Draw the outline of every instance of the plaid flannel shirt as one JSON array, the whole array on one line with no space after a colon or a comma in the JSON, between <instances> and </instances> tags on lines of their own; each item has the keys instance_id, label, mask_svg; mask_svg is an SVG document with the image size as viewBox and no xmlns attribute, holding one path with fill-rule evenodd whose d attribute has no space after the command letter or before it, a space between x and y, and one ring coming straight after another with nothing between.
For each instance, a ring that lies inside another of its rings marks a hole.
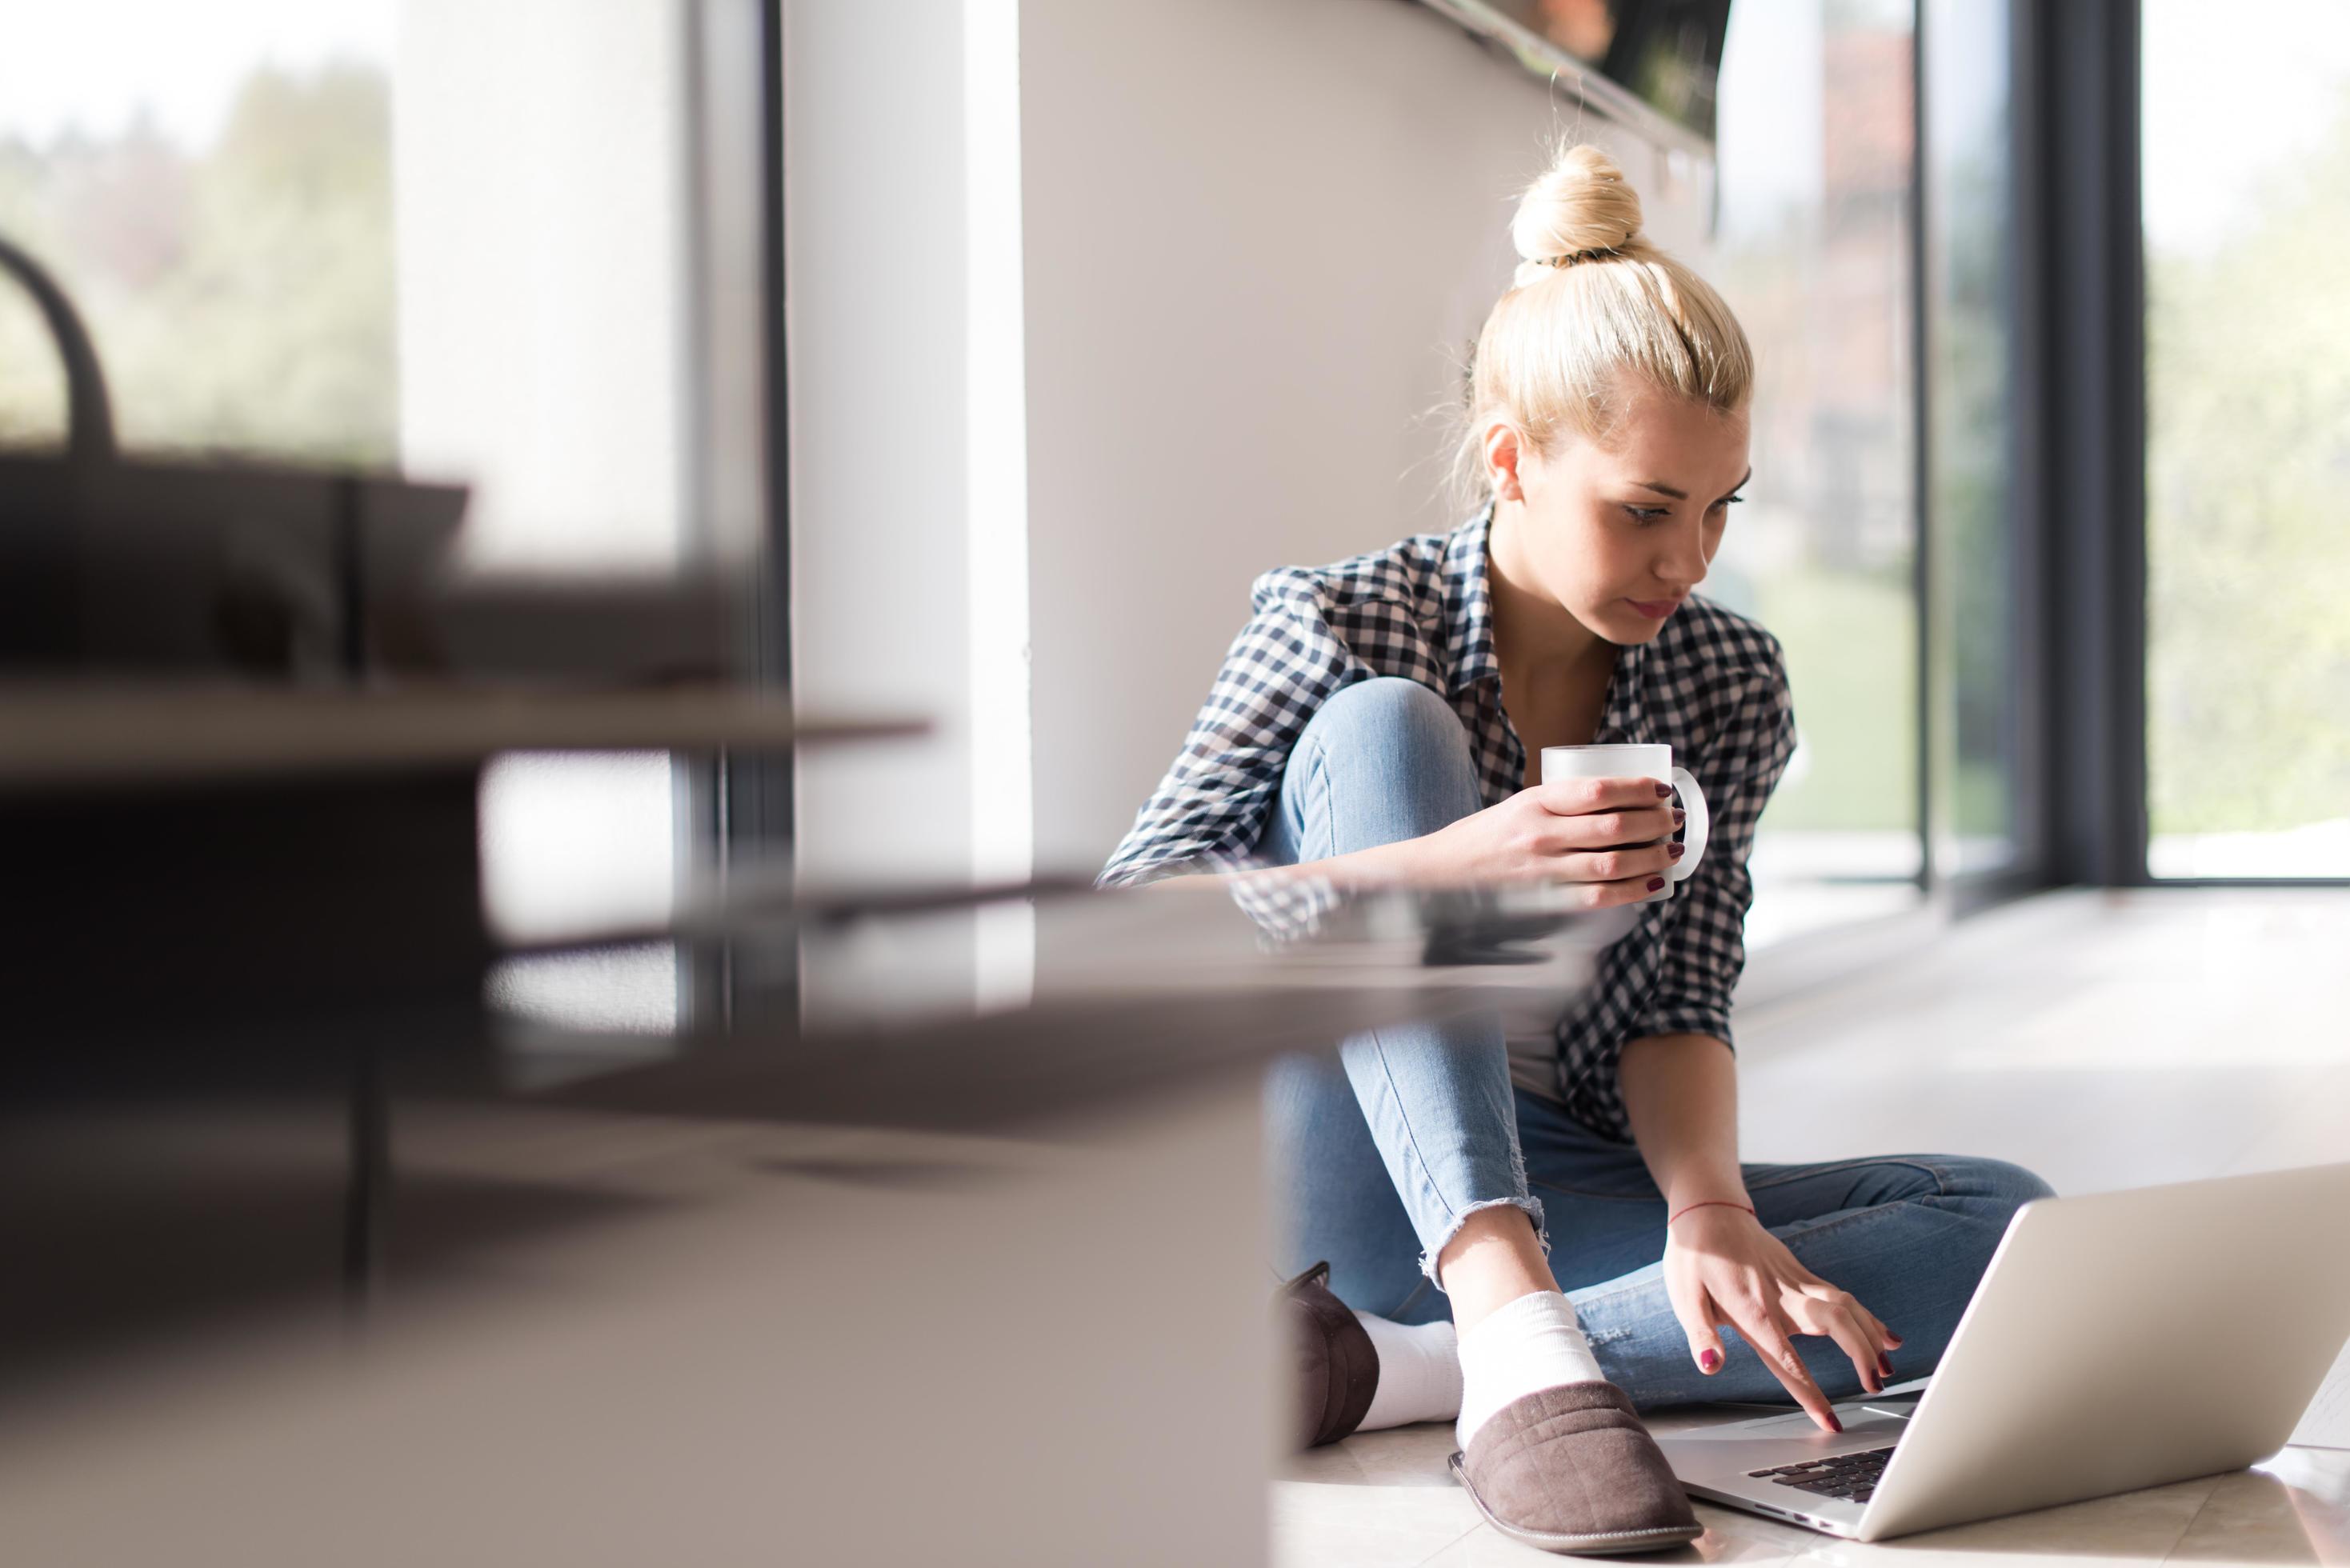
<instances>
[{"instance_id":1,"label":"plaid flannel shirt","mask_svg":"<svg viewBox=\"0 0 2350 1568\"><path fill-rule=\"evenodd\" d=\"M1137 885L1187 870L1243 871L1264 864L1255 854L1293 746L1321 703L1346 685L1383 675L1409 678L1449 698L1470 737L1486 805L1497 805L1524 786L1525 749L1503 707L1486 578L1491 504L1452 533L1422 535L1326 566L1276 568L1253 583L1253 616L1237 638L1174 763L1097 879L1101 887ZM1558 1090L1571 1116L1595 1131L1629 1142L1616 1067L1627 1042L1653 1035L1696 1033L1731 1044L1729 1003L1745 960L1742 927L1753 893L1747 864L1757 823L1794 749L1793 707L1779 642L1757 624L1692 595L1649 642L1620 649L1595 741L1666 742L1701 784L1711 810L1711 838L1701 866L1663 903L1640 907L1634 928L1605 951L1590 988L1556 1020ZM1326 886L1288 877L1251 878L1235 877L1232 893L1263 927L1286 936L1308 928L1335 897Z\"/></svg>"}]
</instances>

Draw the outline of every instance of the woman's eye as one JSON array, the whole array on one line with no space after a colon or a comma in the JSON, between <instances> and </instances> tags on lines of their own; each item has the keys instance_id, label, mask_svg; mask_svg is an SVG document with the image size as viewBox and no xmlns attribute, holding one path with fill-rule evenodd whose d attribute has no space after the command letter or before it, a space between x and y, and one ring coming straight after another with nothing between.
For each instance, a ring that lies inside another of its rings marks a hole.
<instances>
[{"instance_id":1,"label":"woman's eye","mask_svg":"<svg viewBox=\"0 0 2350 1568\"><path fill-rule=\"evenodd\" d=\"M1644 524L1652 523L1669 515L1669 509L1659 507L1644 507L1627 504L1625 509L1636 521Z\"/></svg>"}]
</instances>

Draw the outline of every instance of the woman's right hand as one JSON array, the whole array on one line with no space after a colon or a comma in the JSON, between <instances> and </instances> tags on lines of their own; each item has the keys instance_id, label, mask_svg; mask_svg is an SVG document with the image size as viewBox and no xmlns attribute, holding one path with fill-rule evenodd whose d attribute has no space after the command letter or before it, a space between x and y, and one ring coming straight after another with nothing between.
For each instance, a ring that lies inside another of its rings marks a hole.
<instances>
[{"instance_id":1,"label":"woman's right hand","mask_svg":"<svg viewBox=\"0 0 2350 1568\"><path fill-rule=\"evenodd\" d=\"M1408 880L1429 886L1537 883L1567 885L1575 889L1574 907L1596 909L1637 902L1656 890L1681 851L1670 839L1683 815L1670 805L1669 791L1650 778L1568 779L1528 787L1501 803L1395 848L1408 851Z\"/></svg>"}]
</instances>

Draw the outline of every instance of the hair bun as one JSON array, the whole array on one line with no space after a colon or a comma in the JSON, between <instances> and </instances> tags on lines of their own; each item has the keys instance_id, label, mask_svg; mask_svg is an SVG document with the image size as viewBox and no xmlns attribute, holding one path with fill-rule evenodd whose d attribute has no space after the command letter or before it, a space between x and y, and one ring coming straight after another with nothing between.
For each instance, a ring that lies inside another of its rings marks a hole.
<instances>
[{"instance_id":1,"label":"hair bun","mask_svg":"<svg viewBox=\"0 0 2350 1568\"><path fill-rule=\"evenodd\" d=\"M1512 239L1520 256L1531 263L1585 251L1624 247L1638 234L1642 221L1640 200L1616 163L1596 147L1580 144L1564 151L1523 195L1512 224Z\"/></svg>"}]
</instances>

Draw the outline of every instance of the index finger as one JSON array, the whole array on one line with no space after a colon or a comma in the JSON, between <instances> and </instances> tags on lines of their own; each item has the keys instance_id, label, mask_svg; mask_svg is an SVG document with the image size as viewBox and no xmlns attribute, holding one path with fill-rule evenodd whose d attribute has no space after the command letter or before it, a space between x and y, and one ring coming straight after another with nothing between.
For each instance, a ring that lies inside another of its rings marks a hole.
<instances>
[{"instance_id":1,"label":"index finger","mask_svg":"<svg viewBox=\"0 0 2350 1568\"><path fill-rule=\"evenodd\" d=\"M1767 1308L1753 1325L1741 1320L1735 1324L1765 1364L1791 1395L1821 1428L1835 1433L1842 1430L1829 1403L1793 1346L1785 1322L1774 1308Z\"/></svg>"},{"instance_id":2,"label":"index finger","mask_svg":"<svg viewBox=\"0 0 2350 1568\"><path fill-rule=\"evenodd\" d=\"M1546 782L1535 787L1538 803L1553 815L1577 815L1607 811L1654 807L1670 797L1671 787L1644 776L1566 779Z\"/></svg>"}]
</instances>

